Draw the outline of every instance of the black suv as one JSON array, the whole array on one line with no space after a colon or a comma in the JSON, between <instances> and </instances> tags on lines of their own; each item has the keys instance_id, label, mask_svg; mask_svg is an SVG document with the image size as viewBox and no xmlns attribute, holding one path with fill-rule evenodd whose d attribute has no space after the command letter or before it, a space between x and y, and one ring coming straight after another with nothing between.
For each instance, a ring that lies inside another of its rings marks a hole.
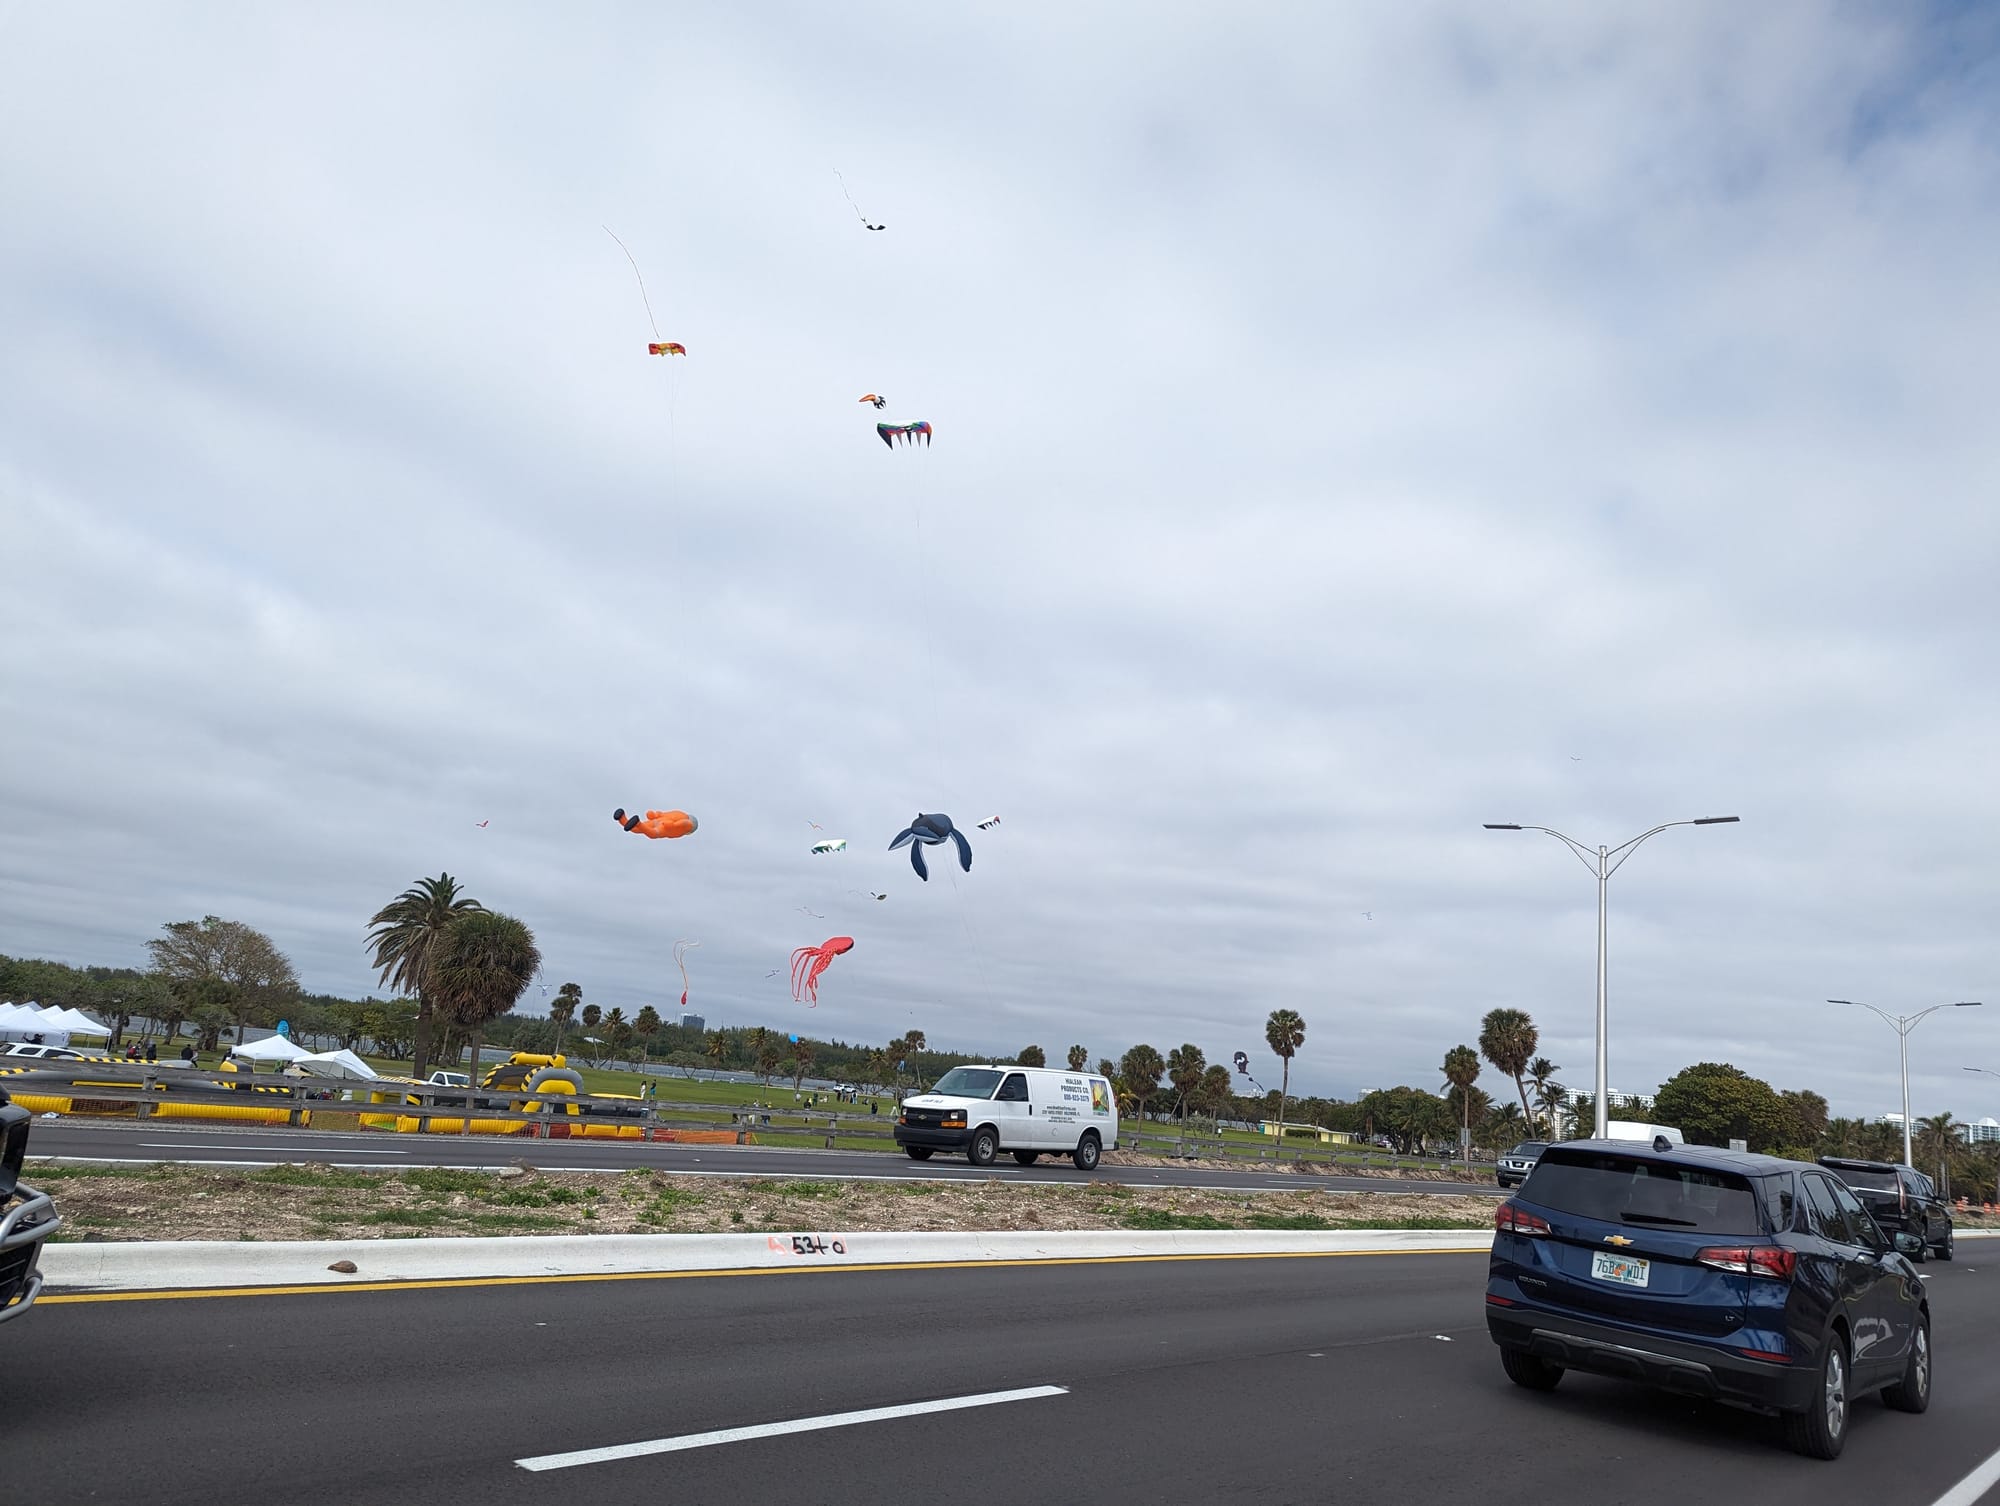
<instances>
[{"instance_id":1,"label":"black suv","mask_svg":"<svg viewBox=\"0 0 2000 1506\"><path fill-rule=\"evenodd\" d=\"M1922 1243L1923 1251L1913 1257L1921 1263L1931 1252L1947 1262L1954 1258L1954 1228L1949 1210L1929 1177L1907 1166L1883 1162L1822 1156L1818 1164L1833 1171L1858 1197L1884 1231L1913 1233Z\"/></svg>"},{"instance_id":2,"label":"black suv","mask_svg":"<svg viewBox=\"0 0 2000 1506\"><path fill-rule=\"evenodd\" d=\"M40 1247L61 1223L48 1196L18 1182L28 1142L30 1119L28 1111L12 1104L5 1090L0 1088L0 1324L16 1318L32 1306L43 1282L37 1270Z\"/></svg>"},{"instance_id":3,"label":"black suv","mask_svg":"<svg viewBox=\"0 0 2000 1506\"><path fill-rule=\"evenodd\" d=\"M1553 1145L1543 1152L1526 1186L1498 1208L1485 1302L1489 1329L1510 1380L1532 1391L1549 1391L1572 1369L1636 1380L1664 1390L1779 1413L1791 1446L1813 1458L1834 1459L1844 1446L1852 1402L1878 1390L1892 1409L1926 1411L1932 1388L1930 1321L1926 1289L1908 1255L1918 1248L1913 1235L1885 1236L1852 1191L1829 1172L1807 1163L1670 1143L1663 1135L1652 1142L1582 1141Z\"/></svg>"}]
</instances>

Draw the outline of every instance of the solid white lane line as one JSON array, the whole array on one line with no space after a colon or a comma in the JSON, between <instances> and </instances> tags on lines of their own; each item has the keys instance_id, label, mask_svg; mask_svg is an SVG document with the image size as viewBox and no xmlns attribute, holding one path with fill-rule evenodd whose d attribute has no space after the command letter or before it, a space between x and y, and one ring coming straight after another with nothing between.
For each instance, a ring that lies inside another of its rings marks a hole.
<instances>
[{"instance_id":1,"label":"solid white lane line","mask_svg":"<svg viewBox=\"0 0 2000 1506\"><path fill-rule=\"evenodd\" d=\"M1932 1506L1974 1506L1996 1483L2000 1483L2000 1451L1996 1451L1936 1501Z\"/></svg>"},{"instance_id":2,"label":"solid white lane line","mask_svg":"<svg viewBox=\"0 0 2000 1506\"><path fill-rule=\"evenodd\" d=\"M592 1449L515 1459L516 1466L536 1472L854 1425L1064 1395L1067 1388L1052 1386L1034 1387L847 1412Z\"/></svg>"}]
</instances>

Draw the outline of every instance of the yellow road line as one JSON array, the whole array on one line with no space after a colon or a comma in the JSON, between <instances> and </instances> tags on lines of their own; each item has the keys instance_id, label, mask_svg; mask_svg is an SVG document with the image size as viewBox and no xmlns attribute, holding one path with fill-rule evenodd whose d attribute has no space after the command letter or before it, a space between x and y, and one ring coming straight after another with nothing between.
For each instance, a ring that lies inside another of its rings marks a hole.
<instances>
[{"instance_id":1,"label":"yellow road line","mask_svg":"<svg viewBox=\"0 0 2000 1506\"><path fill-rule=\"evenodd\" d=\"M728 1277L1111 1264L1333 1258L1377 1256L1490 1253L1485 1245L1449 1249L1231 1253L1182 1253L1132 1256L1072 1257L869 1263L819 1266L777 1266L726 1269L476 1277L221 1288L143 1290L42 1295L36 1306L140 1301L427 1290L616 1281L645 1281Z\"/></svg>"}]
</instances>

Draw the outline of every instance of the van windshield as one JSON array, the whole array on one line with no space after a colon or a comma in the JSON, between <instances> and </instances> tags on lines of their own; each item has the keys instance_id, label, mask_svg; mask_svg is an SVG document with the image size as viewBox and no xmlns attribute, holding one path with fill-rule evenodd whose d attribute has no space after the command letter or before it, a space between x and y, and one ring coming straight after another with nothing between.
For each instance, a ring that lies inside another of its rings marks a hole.
<instances>
[{"instance_id":1,"label":"van windshield","mask_svg":"<svg viewBox=\"0 0 2000 1506\"><path fill-rule=\"evenodd\" d=\"M992 1069L957 1067L947 1072L931 1089L933 1093L971 1098L988 1099L1004 1074Z\"/></svg>"},{"instance_id":2,"label":"van windshield","mask_svg":"<svg viewBox=\"0 0 2000 1506\"><path fill-rule=\"evenodd\" d=\"M1604 1222L1735 1235L1755 1235L1763 1232L1756 1200L1747 1178L1735 1174L1612 1155L1572 1152L1554 1146L1542 1155L1528 1184L1528 1196L1535 1205Z\"/></svg>"}]
</instances>

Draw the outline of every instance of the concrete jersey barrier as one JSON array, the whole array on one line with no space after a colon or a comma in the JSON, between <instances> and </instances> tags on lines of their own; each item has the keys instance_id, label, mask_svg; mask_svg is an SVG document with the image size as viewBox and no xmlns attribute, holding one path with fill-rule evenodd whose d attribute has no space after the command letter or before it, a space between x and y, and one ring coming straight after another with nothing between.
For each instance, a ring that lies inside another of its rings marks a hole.
<instances>
[{"instance_id":1,"label":"concrete jersey barrier","mask_svg":"<svg viewBox=\"0 0 2000 1506\"><path fill-rule=\"evenodd\" d=\"M982 1262L1240 1256L1485 1252L1491 1248L1491 1230L1303 1231L1209 1230L1154 1232L857 1233L582 1235L264 1242L248 1241L118 1242L49 1245L41 1262L49 1293L350 1284L492 1278L537 1278ZM328 1270L336 1262L352 1262L353 1273Z\"/></svg>"}]
</instances>

